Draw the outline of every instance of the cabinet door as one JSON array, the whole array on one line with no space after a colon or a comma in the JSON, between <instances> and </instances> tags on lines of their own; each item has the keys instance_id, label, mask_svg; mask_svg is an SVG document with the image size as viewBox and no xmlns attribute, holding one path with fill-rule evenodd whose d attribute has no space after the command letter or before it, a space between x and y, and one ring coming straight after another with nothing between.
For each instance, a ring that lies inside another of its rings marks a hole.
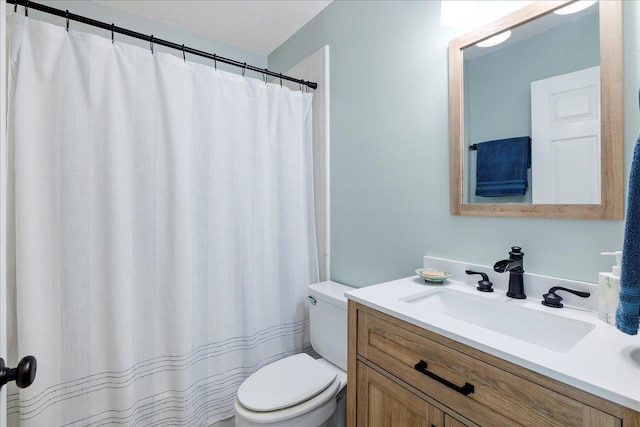
<instances>
[{"instance_id":1,"label":"cabinet door","mask_svg":"<svg viewBox=\"0 0 640 427\"><path fill-rule=\"evenodd\" d=\"M393 427L397 426L418 427L444 427L444 416L443 412L401 386L362 363L357 362L357 427Z\"/></svg>"}]
</instances>

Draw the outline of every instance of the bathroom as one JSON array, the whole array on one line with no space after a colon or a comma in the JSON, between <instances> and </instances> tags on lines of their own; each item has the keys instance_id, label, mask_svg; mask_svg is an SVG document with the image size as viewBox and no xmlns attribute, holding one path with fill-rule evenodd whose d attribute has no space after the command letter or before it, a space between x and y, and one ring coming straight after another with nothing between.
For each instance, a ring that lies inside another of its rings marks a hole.
<instances>
[{"instance_id":1,"label":"bathroom","mask_svg":"<svg viewBox=\"0 0 640 427\"><path fill-rule=\"evenodd\" d=\"M324 206L323 230L325 253L317 259L322 266L318 280L331 280L357 289L412 276L425 256L488 267L507 257L511 246L522 247L526 273L596 284L600 272L611 271L612 260L601 256L600 252L621 250L625 231L625 219L599 219L517 216L455 215L451 214L450 93L449 43L469 31L469 27L450 27L441 25L442 5L440 1L336 1L325 4L314 17L269 52L257 53L197 34L195 29L144 16L134 8L127 11L103 1L42 1L53 7L143 33L273 71L286 74L306 58L328 46L327 107L328 171L322 178L331 182L325 194L316 196L316 207ZM640 1L622 1L622 112L623 169L620 183L626 197L635 140L640 132L638 93L640 86ZM68 407L49 423L33 417L31 399L43 390L25 396L23 414L16 412L16 388L12 385L1 390L0 425L90 425L82 420L82 411ZM6 316L16 315L5 289L7 278L3 272L0 290L0 354L14 368L23 356L30 354L28 337L24 349L7 348ZM245 295L246 303L214 313L202 313L204 319L219 326L243 321L240 309L255 309L259 295ZM231 425L232 399L231 407L196 421L172 420L164 423L188 425ZM92 33L111 42L109 30L89 27L73 20L69 22L70 32ZM30 9L28 17L65 29L65 19ZM64 372L61 382L78 379L60 356L64 343L57 343L55 366ZM115 33L115 43L149 49L149 43ZM251 266L249 275L237 275L245 282L254 282L249 289L260 289L261 275ZM47 355L38 355L38 371L34 384L46 377ZM93 399L91 403L94 413L130 409L132 402L114 410ZM187 53L186 62L213 68L213 61ZM11 235L11 226L3 216L0 235L5 235L1 250L6 251L6 234ZM182 52L155 45L156 51L183 60ZM175 340L182 332L170 328L171 318L165 318L159 329L166 328ZM506 275L490 271L489 279L506 287ZM14 6L3 2L2 28ZM115 318L114 331L126 332L128 325ZM247 370L233 380L235 389L252 371ZM528 301L541 301L543 292L528 292ZM243 69L220 65L223 70L240 75ZM87 350L74 343L68 351L73 354ZM262 80L262 74L248 70L247 78ZM189 385L176 378L175 388L186 389ZM12 261L4 251L1 269ZM154 425L150 420L138 419L137 425ZM460 278L473 286L479 278ZM112 369L119 371L128 369L124 362ZM25 8L19 5L17 14L24 18ZM103 332L112 339L113 330L106 327ZM104 351L108 358L109 349L97 347L92 352ZM299 337L308 351L308 337ZM188 9L191 2L180 2L181 8ZM300 294L306 299L306 282ZM6 182L0 188L0 194L5 194ZM288 86L299 91L298 84ZM243 266L249 260L236 261ZM163 288L170 296L172 288ZM30 393L28 387L18 393ZM279 84L277 77L269 84ZM216 17L209 21L215 27ZM125 419L124 425L135 423Z\"/></svg>"}]
</instances>

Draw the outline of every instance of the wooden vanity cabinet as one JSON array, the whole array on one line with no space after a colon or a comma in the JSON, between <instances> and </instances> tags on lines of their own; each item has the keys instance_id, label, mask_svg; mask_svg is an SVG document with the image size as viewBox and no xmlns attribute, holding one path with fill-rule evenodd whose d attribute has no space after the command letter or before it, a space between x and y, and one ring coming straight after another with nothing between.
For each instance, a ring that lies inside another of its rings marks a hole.
<instances>
[{"instance_id":1,"label":"wooden vanity cabinet","mask_svg":"<svg viewBox=\"0 0 640 427\"><path fill-rule=\"evenodd\" d=\"M352 427L393 426L425 426L430 427L493 426L640 427L640 413L613 403L462 344L349 300L348 379L348 425Z\"/></svg>"}]
</instances>

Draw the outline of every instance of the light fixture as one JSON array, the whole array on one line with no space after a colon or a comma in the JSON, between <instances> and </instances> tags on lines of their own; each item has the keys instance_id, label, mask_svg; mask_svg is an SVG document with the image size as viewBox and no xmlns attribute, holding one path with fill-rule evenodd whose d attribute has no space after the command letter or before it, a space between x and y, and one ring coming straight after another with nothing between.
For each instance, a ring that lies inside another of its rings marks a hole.
<instances>
[{"instance_id":1,"label":"light fixture","mask_svg":"<svg viewBox=\"0 0 640 427\"><path fill-rule=\"evenodd\" d=\"M440 22L443 27L462 27L469 29L478 27L499 18L525 6L533 2L530 0L511 0L507 1L501 0L442 0Z\"/></svg>"},{"instance_id":2,"label":"light fixture","mask_svg":"<svg viewBox=\"0 0 640 427\"><path fill-rule=\"evenodd\" d=\"M560 15L566 15L576 13L580 11L584 10L591 6L597 2L597 0L580 0L582 1L577 1L569 5L555 11L553 13Z\"/></svg>"},{"instance_id":3,"label":"light fixture","mask_svg":"<svg viewBox=\"0 0 640 427\"><path fill-rule=\"evenodd\" d=\"M509 38L511 34L510 30L504 32L477 43L476 46L481 47L488 47L497 45L504 42L505 41Z\"/></svg>"},{"instance_id":4,"label":"light fixture","mask_svg":"<svg viewBox=\"0 0 640 427\"><path fill-rule=\"evenodd\" d=\"M470 26L473 22L473 17L478 14L478 6L477 1L473 0L467 1L442 0L441 3L441 9L440 24L445 27L465 27Z\"/></svg>"}]
</instances>

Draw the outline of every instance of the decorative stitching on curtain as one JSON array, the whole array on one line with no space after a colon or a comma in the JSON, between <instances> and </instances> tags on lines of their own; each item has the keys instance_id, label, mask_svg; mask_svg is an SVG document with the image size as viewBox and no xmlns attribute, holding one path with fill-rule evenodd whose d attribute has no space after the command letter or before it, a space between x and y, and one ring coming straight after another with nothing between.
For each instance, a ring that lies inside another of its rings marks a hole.
<instances>
[{"instance_id":1,"label":"decorative stitching on curtain","mask_svg":"<svg viewBox=\"0 0 640 427\"><path fill-rule=\"evenodd\" d=\"M171 392L183 393L192 388L195 384L184 390L167 390L161 393L141 399L135 402L134 407L122 410L116 410L104 411L64 425L69 426L79 423L89 426L100 426L112 424L125 424L134 426L148 418L167 412L180 411L192 408L197 402L186 405L194 398L202 399L209 395L231 389L230 393L219 399L202 402L199 409L180 425L191 425L194 417L197 419L201 417L198 413L202 412L203 408L209 411L223 407L235 398L236 388L254 371L267 364L295 353L294 351L287 351L267 358L251 366L234 369L233 371L243 370L228 377L228 372L210 376L199 381L204 382L214 377L226 376L220 384L227 384L219 388L208 390L206 395L197 394L198 389L205 389L218 384L217 382L205 384L198 387L184 399L174 396L158 399L160 395ZM132 411L135 412L127 416L112 416L86 425L87 420L109 413L120 413ZM183 405L176 405L160 410L156 406L162 406L162 402L173 403L174 401L183 403ZM170 417L163 420L172 420L171 425L179 425L176 420L183 420L183 417ZM144 404L139 408L135 408L135 404L151 399L150 403ZM148 413L138 413L146 410L149 406L157 408ZM212 408L211 403L223 403ZM144 418L136 418L144 414ZM232 378L236 381L229 382ZM154 422L154 426L159 424Z\"/></svg>"},{"instance_id":2,"label":"decorative stitching on curtain","mask_svg":"<svg viewBox=\"0 0 640 427\"><path fill-rule=\"evenodd\" d=\"M157 373L183 370L200 361L232 352L253 349L259 345L277 338L294 335L304 330L309 324L309 315L300 321L268 328L249 336L235 337L218 342L203 345L184 355L176 356L165 356L140 362L124 371L99 373L54 385L32 398L16 404L19 400L19 393L13 393L8 396L7 414L22 412L20 419L24 420L32 418L40 414L49 407L73 398L106 389L118 389L131 386L135 381ZM287 355L297 353L294 351L281 353L281 357L267 359L276 360ZM254 366L233 369L252 369L263 363L266 358ZM222 375L229 375L228 372L214 375L210 378ZM98 384L91 384L96 381L105 380L109 380ZM249 376L242 373L242 378ZM177 390L166 390L164 393ZM89 383L89 387L82 387ZM183 392L189 389L178 391Z\"/></svg>"}]
</instances>

